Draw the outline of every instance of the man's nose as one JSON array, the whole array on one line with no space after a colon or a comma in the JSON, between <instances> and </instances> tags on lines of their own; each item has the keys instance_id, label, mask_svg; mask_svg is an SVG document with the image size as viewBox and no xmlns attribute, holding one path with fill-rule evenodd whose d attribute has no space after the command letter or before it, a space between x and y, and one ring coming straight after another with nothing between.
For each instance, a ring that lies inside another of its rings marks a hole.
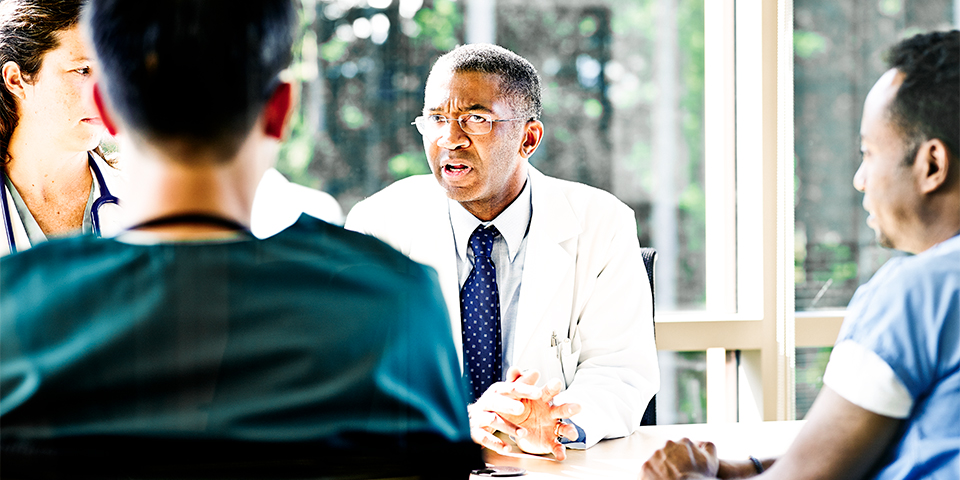
<instances>
[{"instance_id":1,"label":"man's nose","mask_svg":"<svg viewBox=\"0 0 960 480\"><path fill-rule=\"evenodd\" d=\"M453 150L469 146L471 139L462 129L458 121L452 118L446 125L440 129L439 136L437 140L437 145L446 149Z\"/></svg>"},{"instance_id":2,"label":"man's nose","mask_svg":"<svg viewBox=\"0 0 960 480\"><path fill-rule=\"evenodd\" d=\"M863 193L865 189L866 175L864 165L861 161L861 163L853 178L853 185L855 189Z\"/></svg>"}]
</instances>

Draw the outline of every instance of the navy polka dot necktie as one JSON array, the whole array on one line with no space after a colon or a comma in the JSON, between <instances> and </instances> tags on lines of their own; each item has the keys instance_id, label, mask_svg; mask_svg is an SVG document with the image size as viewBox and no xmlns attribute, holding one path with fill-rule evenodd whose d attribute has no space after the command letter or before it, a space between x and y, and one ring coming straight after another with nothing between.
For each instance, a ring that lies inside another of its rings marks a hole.
<instances>
[{"instance_id":1,"label":"navy polka dot necktie","mask_svg":"<svg viewBox=\"0 0 960 480\"><path fill-rule=\"evenodd\" d=\"M474 267L463 285L460 294L464 359L471 389L474 399L479 398L491 384L501 379L502 365L502 351L499 294L497 285L495 267L490 257L494 239L499 233L495 227L485 229L480 224L470 237L470 245L474 254Z\"/></svg>"}]
</instances>

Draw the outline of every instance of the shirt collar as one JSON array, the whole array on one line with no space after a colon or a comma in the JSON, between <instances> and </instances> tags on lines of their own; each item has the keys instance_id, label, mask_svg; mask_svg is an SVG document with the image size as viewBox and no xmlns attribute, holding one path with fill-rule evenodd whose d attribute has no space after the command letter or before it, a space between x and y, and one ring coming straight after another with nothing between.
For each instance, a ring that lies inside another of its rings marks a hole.
<instances>
[{"instance_id":1,"label":"shirt collar","mask_svg":"<svg viewBox=\"0 0 960 480\"><path fill-rule=\"evenodd\" d=\"M532 206L530 181L528 177L522 190L517 198L502 212L495 218L488 222L483 222L470 213L458 202L448 198L448 205L451 223L453 228L456 248L460 258L465 260L470 237L478 225L495 226L500 233L506 243L511 263L515 259L523 239L526 235L531 216Z\"/></svg>"}]
</instances>

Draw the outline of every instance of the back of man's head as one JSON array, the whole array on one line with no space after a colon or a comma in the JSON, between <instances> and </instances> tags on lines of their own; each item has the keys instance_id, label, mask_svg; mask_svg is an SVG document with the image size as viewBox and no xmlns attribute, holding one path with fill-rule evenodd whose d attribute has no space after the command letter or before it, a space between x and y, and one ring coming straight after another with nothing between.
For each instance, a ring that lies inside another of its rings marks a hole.
<instances>
[{"instance_id":1,"label":"back of man's head","mask_svg":"<svg viewBox=\"0 0 960 480\"><path fill-rule=\"evenodd\" d=\"M102 68L101 91L132 137L161 145L169 141L214 151L222 158L232 157L239 149L278 82L278 74L291 63L295 11L291 0L174 0L91 0L86 13L86 23Z\"/></svg>"},{"instance_id":2,"label":"back of man's head","mask_svg":"<svg viewBox=\"0 0 960 480\"><path fill-rule=\"evenodd\" d=\"M905 140L916 148L925 140L937 138L945 143L956 163L960 150L960 31L955 30L947 32L935 32L917 35L902 41L891 48L887 54L888 66L904 73L904 79L889 109L890 118L899 129ZM908 156L909 161L913 160L914 156Z\"/></svg>"}]
</instances>

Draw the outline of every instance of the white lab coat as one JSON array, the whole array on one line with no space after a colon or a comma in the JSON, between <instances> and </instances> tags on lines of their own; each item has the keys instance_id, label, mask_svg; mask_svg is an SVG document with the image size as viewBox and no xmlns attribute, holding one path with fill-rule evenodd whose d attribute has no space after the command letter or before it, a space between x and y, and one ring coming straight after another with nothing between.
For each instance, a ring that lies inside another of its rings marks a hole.
<instances>
[{"instance_id":1,"label":"white lab coat","mask_svg":"<svg viewBox=\"0 0 960 480\"><path fill-rule=\"evenodd\" d=\"M325 192L290 182L273 167L265 172L257 188L251 214L251 231L258 238L266 238L274 235L294 224L303 213L336 225L343 225L343 212L335 198Z\"/></svg>"},{"instance_id":2,"label":"white lab coat","mask_svg":"<svg viewBox=\"0 0 960 480\"><path fill-rule=\"evenodd\" d=\"M579 402L583 411L571 419L587 433L587 448L602 439L628 436L638 427L647 404L659 388L659 374L652 322L652 298L638 244L636 224L632 210L607 192L580 184L548 177L529 166L533 208L520 293L512 365L541 371L540 385L553 378L562 378L566 390L556 397L556 403ZM346 228L376 236L413 259L436 269L451 321L454 337L462 361L462 346L456 254L445 193L431 174L401 180L356 205L347 217ZM554 335L560 340L557 347L550 346Z\"/></svg>"}]
</instances>

